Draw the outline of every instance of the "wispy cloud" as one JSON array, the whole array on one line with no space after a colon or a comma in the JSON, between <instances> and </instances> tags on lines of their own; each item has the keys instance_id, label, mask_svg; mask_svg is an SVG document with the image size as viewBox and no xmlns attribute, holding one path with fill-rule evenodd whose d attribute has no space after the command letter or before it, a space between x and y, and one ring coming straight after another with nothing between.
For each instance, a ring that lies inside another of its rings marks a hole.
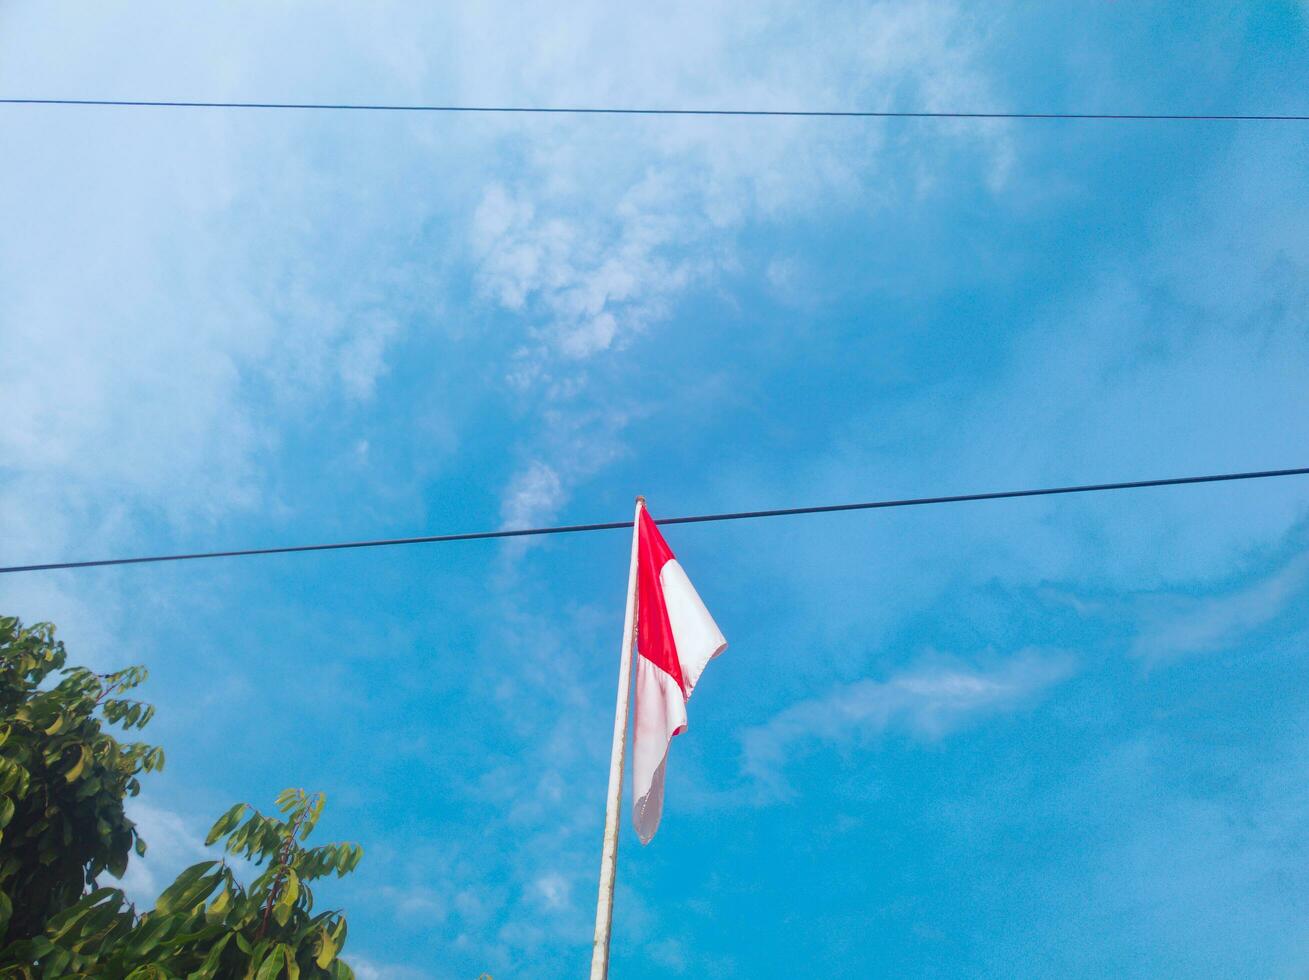
<instances>
[{"instance_id":1,"label":"wispy cloud","mask_svg":"<svg viewBox=\"0 0 1309 980\"><path fill-rule=\"evenodd\" d=\"M581 218L547 215L538 220L535 207L522 191L514 198L497 182L486 190L473 218L472 245L482 264L478 276L482 289L511 311L538 310L544 322L533 334L544 347L537 359L552 351L574 361L590 357L624 341L666 310L666 298L684 287L691 278L690 265L659 253L676 242L678 195L647 187L636 187L619 203L615 217L581 212ZM529 380L522 363L530 349L524 349L511 379L520 385ZM616 217L617 228L605 227Z\"/></svg>"},{"instance_id":2,"label":"wispy cloud","mask_svg":"<svg viewBox=\"0 0 1309 980\"><path fill-rule=\"evenodd\" d=\"M743 266L743 231L836 208L877 220L899 202L933 196L942 157L960 149L965 169L983 173L996 188L1013 162L1006 133L991 126L945 127L894 148L882 128L835 128L777 119L762 127L729 120L709 128L697 120L629 119L535 126L533 143L513 168L488 175L467 229L480 294L524 323L523 339L505 369L506 384L539 412L538 443L557 445L543 461L558 475L560 501L620 454L627 420L581 437L618 450L597 461L597 452L577 454L577 438L561 439L557 430L575 428L572 417L624 410L613 358L669 327L679 303L697 289L713 290ZM893 93L932 108L957 100L986 102L991 83L980 65L981 41L974 22L954 3L906 3L890 0L867 10L829 10L821 58L811 62L786 55L791 46L774 43L802 28L785 5L766 3L743 19L722 4L685 4L620 24L583 18L578 33L543 63L538 31L513 32L504 42L532 67L536 88L526 101L541 101L553 92L565 103L580 72L596 84L583 101L653 105L854 105L889 108ZM598 77L590 63L632 43L637 32L648 60ZM503 493L512 500L524 475L543 462L535 445ZM768 52L765 63L741 52Z\"/></svg>"},{"instance_id":3,"label":"wispy cloud","mask_svg":"<svg viewBox=\"0 0 1309 980\"><path fill-rule=\"evenodd\" d=\"M188 866L206 860L226 860L234 869L238 877L248 884L259 873L248 860L225 854L219 845L205 846L204 839L210 824L201 825L186 815L138 797L126 801L126 814L136 823L138 831L147 844L147 854L143 857L133 855L121 883L130 900L143 909L151 908L159 894Z\"/></svg>"},{"instance_id":4,"label":"wispy cloud","mask_svg":"<svg viewBox=\"0 0 1309 980\"><path fill-rule=\"evenodd\" d=\"M406 920L440 923L445 920L449 912L450 900L444 893L437 888L425 885L411 885L400 887L385 885L378 889L380 899L395 910L396 914Z\"/></svg>"},{"instance_id":5,"label":"wispy cloud","mask_svg":"<svg viewBox=\"0 0 1309 980\"><path fill-rule=\"evenodd\" d=\"M1293 599L1300 595L1309 581L1309 553L1300 553L1270 573L1238 588L1223 593L1191 594L1171 593L1146 596L1139 600L1139 629L1132 645L1133 655L1148 661L1164 661L1189 655L1213 652L1235 644L1281 615Z\"/></svg>"},{"instance_id":6,"label":"wispy cloud","mask_svg":"<svg viewBox=\"0 0 1309 980\"><path fill-rule=\"evenodd\" d=\"M507 491L502 507L503 527L512 529L530 526L555 514L564 498L564 494L559 476L553 468L538 460L533 462L515 476Z\"/></svg>"},{"instance_id":7,"label":"wispy cloud","mask_svg":"<svg viewBox=\"0 0 1309 980\"><path fill-rule=\"evenodd\" d=\"M204 846L203 832L192 826L188 820L176 812L136 798L128 801L126 805L128 815L137 825L138 831L149 847L144 858L133 856L122 881L122 886L130 899L140 908L151 908L161 891L171 883L179 872L191 864L215 858L215 853Z\"/></svg>"},{"instance_id":8,"label":"wispy cloud","mask_svg":"<svg viewBox=\"0 0 1309 980\"><path fill-rule=\"evenodd\" d=\"M377 961L369 957L357 956L348 947L342 957L351 967L359 980L422 980L431 976L429 973L409 967Z\"/></svg>"},{"instance_id":9,"label":"wispy cloud","mask_svg":"<svg viewBox=\"0 0 1309 980\"><path fill-rule=\"evenodd\" d=\"M742 737L745 771L772 793L786 794L784 772L789 758L813 743L835 745L866 743L895 730L925 740L938 739L982 717L1012 710L1028 703L1072 672L1073 660L1066 654L1029 649L990 669L955 666L927 666L899 673L883 681L865 679L836 687L821 697L805 700L788 707L763 724L746 730Z\"/></svg>"}]
</instances>

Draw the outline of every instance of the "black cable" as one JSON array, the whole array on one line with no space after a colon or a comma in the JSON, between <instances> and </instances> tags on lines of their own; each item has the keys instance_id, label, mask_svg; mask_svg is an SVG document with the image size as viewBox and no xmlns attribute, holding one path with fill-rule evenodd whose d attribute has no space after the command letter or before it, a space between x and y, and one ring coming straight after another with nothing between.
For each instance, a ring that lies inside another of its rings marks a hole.
<instances>
[{"instance_id":1,"label":"black cable","mask_svg":"<svg viewBox=\"0 0 1309 980\"><path fill-rule=\"evenodd\" d=\"M1234 481L1309 475L1309 467L1149 480L967 494L690 516L656 519L659 525L701 523L976 501ZM0 573L9 573L216 558L264 555L546 535L632 528L633 521L622 521L525 529L462 533L376 540L98 560L0 567Z\"/></svg>"},{"instance_id":2,"label":"black cable","mask_svg":"<svg viewBox=\"0 0 1309 980\"><path fill-rule=\"evenodd\" d=\"M789 110L731 109L489 106L418 104L308 103L23 98L0 98L0 104L44 106L314 110L450 113L696 116L887 119L1056 120L1083 121L1262 121L1309 122L1309 115L1286 114L1138 113L984 112L938 111Z\"/></svg>"}]
</instances>

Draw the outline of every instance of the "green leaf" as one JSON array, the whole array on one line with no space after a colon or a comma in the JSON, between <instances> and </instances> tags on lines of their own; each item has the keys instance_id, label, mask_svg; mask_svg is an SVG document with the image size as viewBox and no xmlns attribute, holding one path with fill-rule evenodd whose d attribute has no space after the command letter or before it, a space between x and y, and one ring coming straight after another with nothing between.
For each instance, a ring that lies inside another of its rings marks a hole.
<instances>
[{"instance_id":1,"label":"green leaf","mask_svg":"<svg viewBox=\"0 0 1309 980\"><path fill-rule=\"evenodd\" d=\"M214 843L238 825L248 809L248 805L244 803L238 803L232 807L218 819L211 829L205 840L206 846Z\"/></svg>"},{"instance_id":2,"label":"green leaf","mask_svg":"<svg viewBox=\"0 0 1309 980\"><path fill-rule=\"evenodd\" d=\"M285 961L280 951L283 947L279 945L268 952L255 975L255 980L274 980L280 973Z\"/></svg>"},{"instance_id":3,"label":"green leaf","mask_svg":"<svg viewBox=\"0 0 1309 980\"><path fill-rule=\"evenodd\" d=\"M189 911L195 908L207 897L222 878L221 872L209 874L210 870L217 866L217 862L208 861L196 864L183 871L174 882L160 896L156 903L156 910L165 914L178 911Z\"/></svg>"},{"instance_id":4,"label":"green leaf","mask_svg":"<svg viewBox=\"0 0 1309 980\"><path fill-rule=\"evenodd\" d=\"M133 959L145 957L159 944L174 923L173 919L168 915L160 913L154 913L146 917L132 935L129 948L129 953Z\"/></svg>"},{"instance_id":5,"label":"green leaf","mask_svg":"<svg viewBox=\"0 0 1309 980\"><path fill-rule=\"evenodd\" d=\"M301 826L299 837L301 841L306 840L311 833L321 815L326 798L325 793L317 793L311 798L306 817Z\"/></svg>"},{"instance_id":6,"label":"green leaf","mask_svg":"<svg viewBox=\"0 0 1309 980\"><path fill-rule=\"evenodd\" d=\"M72 952L61 948L56 948L50 955L43 964L45 977L53 978L65 975L65 971L72 959Z\"/></svg>"},{"instance_id":7,"label":"green leaf","mask_svg":"<svg viewBox=\"0 0 1309 980\"><path fill-rule=\"evenodd\" d=\"M111 856L106 865L106 868L113 877L121 880L126 871L129 859L128 853L124 851L115 853Z\"/></svg>"},{"instance_id":8,"label":"green leaf","mask_svg":"<svg viewBox=\"0 0 1309 980\"><path fill-rule=\"evenodd\" d=\"M293 910L300 891L299 880L294 870L287 869L286 877L273 909L273 915L279 925L285 925Z\"/></svg>"},{"instance_id":9,"label":"green leaf","mask_svg":"<svg viewBox=\"0 0 1309 980\"><path fill-rule=\"evenodd\" d=\"M325 969L335 957L338 948L332 937L325 928L319 927L317 950L315 962L318 967Z\"/></svg>"},{"instance_id":10,"label":"green leaf","mask_svg":"<svg viewBox=\"0 0 1309 980\"><path fill-rule=\"evenodd\" d=\"M304 801L304 791L299 789L289 788L282 791L277 797L275 801L277 808L283 812L288 812Z\"/></svg>"},{"instance_id":11,"label":"green leaf","mask_svg":"<svg viewBox=\"0 0 1309 980\"><path fill-rule=\"evenodd\" d=\"M147 964L137 968L127 975L126 980L169 980L168 975L158 966L154 964Z\"/></svg>"},{"instance_id":12,"label":"green leaf","mask_svg":"<svg viewBox=\"0 0 1309 980\"><path fill-rule=\"evenodd\" d=\"M199 980L210 980L216 976L223 952L229 942L233 937L233 933L228 933L215 943L198 970L192 975Z\"/></svg>"},{"instance_id":13,"label":"green leaf","mask_svg":"<svg viewBox=\"0 0 1309 980\"><path fill-rule=\"evenodd\" d=\"M88 746L84 744L79 747L79 757L77 761L65 774L66 781L71 784L76 781L92 758L92 754Z\"/></svg>"},{"instance_id":14,"label":"green leaf","mask_svg":"<svg viewBox=\"0 0 1309 980\"><path fill-rule=\"evenodd\" d=\"M346 844L343 849L346 855L344 862L339 873L341 875L351 872L357 867L363 855L363 850L361 846L357 844Z\"/></svg>"},{"instance_id":15,"label":"green leaf","mask_svg":"<svg viewBox=\"0 0 1309 980\"><path fill-rule=\"evenodd\" d=\"M97 776L92 776L82 781L75 792L75 799L82 800L100 791L103 787L102 780Z\"/></svg>"},{"instance_id":16,"label":"green leaf","mask_svg":"<svg viewBox=\"0 0 1309 980\"><path fill-rule=\"evenodd\" d=\"M212 920L217 920L222 918L230 907L232 899L232 892L230 887L224 887L218 896L209 905L205 916Z\"/></svg>"},{"instance_id":17,"label":"green leaf","mask_svg":"<svg viewBox=\"0 0 1309 980\"><path fill-rule=\"evenodd\" d=\"M117 889L101 888L93 891L62 912L50 918L46 924L47 934L53 939L59 939L65 935L85 916L95 910L107 899L114 897L121 901L123 893Z\"/></svg>"}]
</instances>

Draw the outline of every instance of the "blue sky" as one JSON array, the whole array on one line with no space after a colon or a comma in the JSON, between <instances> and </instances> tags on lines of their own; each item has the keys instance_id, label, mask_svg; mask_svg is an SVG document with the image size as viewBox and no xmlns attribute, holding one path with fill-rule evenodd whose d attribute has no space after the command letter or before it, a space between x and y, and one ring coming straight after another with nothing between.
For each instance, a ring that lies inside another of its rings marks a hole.
<instances>
[{"instance_id":1,"label":"blue sky","mask_svg":"<svg viewBox=\"0 0 1309 980\"><path fill-rule=\"evenodd\" d=\"M616 519L644 492L655 515L1305 465L1309 379L1309 130L1294 124L876 122L123 111L0 109L0 557L3 563ZM661 833L643 850L624 822L613 957L621 976L1301 976L1309 967L1309 642L1306 484L1286 481L670 529L667 537L732 644L698 686L688 735L676 742ZM501 546L487 543L4 577L0 608L58 624L76 659L101 667L145 661L169 764L133 807L153 850L128 876L142 896L200 855L203 831L235 799L266 805L288 784L329 793L321 832L365 845L361 871L321 896L349 909L351 956L363 977L577 976L589 955L627 541L616 532ZM0 93L11 96L614 105L1305 113L1309 9L1302 4L749 4L695 2L627 12L599 3L424 12L402 4L7 4L0 12Z\"/></svg>"}]
</instances>

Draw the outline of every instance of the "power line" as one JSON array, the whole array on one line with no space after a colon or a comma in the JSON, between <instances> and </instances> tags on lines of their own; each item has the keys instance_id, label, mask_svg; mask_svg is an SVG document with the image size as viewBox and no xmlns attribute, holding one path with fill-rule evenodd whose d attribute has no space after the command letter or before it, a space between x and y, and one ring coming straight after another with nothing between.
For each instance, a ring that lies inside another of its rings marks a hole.
<instances>
[{"instance_id":1,"label":"power line","mask_svg":"<svg viewBox=\"0 0 1309 980\"><path fill-rule=\"evenodd\" d=\"M815 506L699 515L657 519L659 525L703 523L991 500L1249 480L1309 475L1309 467L1299 468L1032 489L1014 490ZM632 520L623 521L522 529L461 533L361 541L275 547L0 567L0 573L11 573L231 557L238 557L521 537L612 530L632 528Z\"/></svg>"},{"instance_id":2,"label":"power line","mask_svg":"<svg viewBox=\"0 0 1309 980\"><path fill-rule=\"evenodd\" d=\"M490 105L250 102L25 98L0 98L1 105L151 108L301 110L486 114L589 115L714 117L844 118L855 119L1132 121L1249 122L1307 122L1309 115L1297 114L1004 112L832 110L772 110L768 109L600 107L561 106L546 107Z\"/></svg>"}]
</instances>

